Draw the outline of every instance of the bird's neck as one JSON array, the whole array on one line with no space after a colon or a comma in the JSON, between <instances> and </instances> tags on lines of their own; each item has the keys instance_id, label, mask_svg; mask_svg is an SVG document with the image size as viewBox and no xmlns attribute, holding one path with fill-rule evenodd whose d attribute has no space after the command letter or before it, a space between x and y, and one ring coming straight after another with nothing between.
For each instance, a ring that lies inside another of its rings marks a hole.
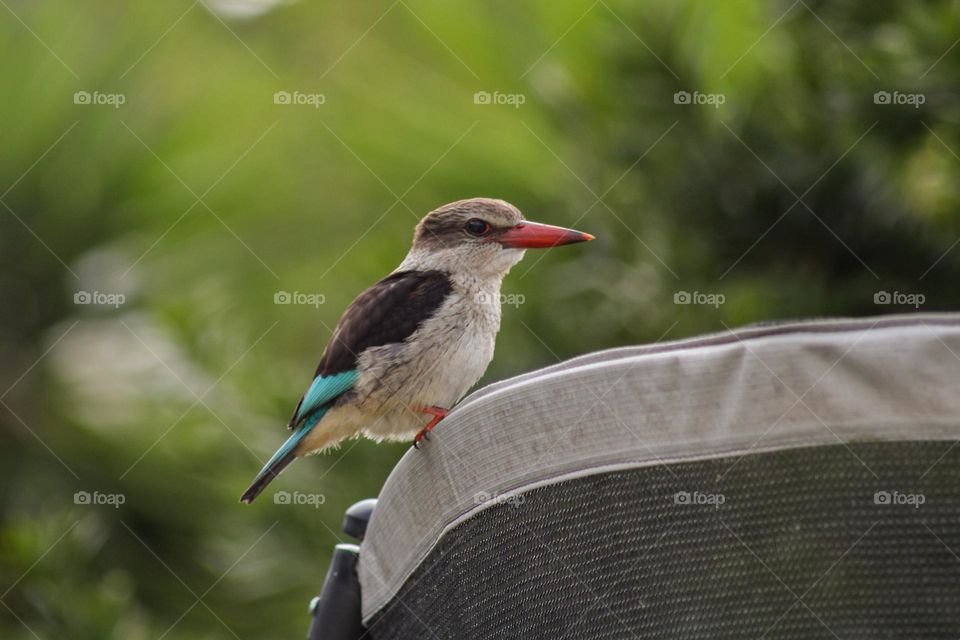
<instances>
[{"instance_id":1,"label":"bird's neck","mask_svg":"<svg viewBox=\"0 0 960 640\"><path fill-rule=\"evenodd\" d=\"M410 252L395 271L440 271L446 273L451 281L462 294L491 294L499 297L500 286L507 271L484 271L471 269L456 260L455 256L445 255L441 252L433 251L426 251L414 249Z\"/></svg>"},{"instance_id":2,"label":"bird's neck","mask_svg":"<svg viewBox=\"0 0 960 640\"><path fill-rule=\"evenodd\" d=\"M474 278L485 281L500 283L510 270L524 256L524 251L517 249L504 249L488 247L462 247L436 250L413 247L398 267L396 271L423 271L436 270L467 279Z\"/></svg>"},{"instance_id":3,"label":"bird's neck","mask_svg":"<svg viewBox=\"0 0 960 640\"><path fill-rule=\"evenodd\" d=\"M421 271L438 270L446 272L450 271L447 265L436 252L423 250L411 249L404 259L395 271Z\"/></svg>"},{"instance_id":4,"label":"bird's neck","mask_svg":"<svg viewBox=\"0 0 960 640\"><path fill-rule=\"evenodd\" d=\"M436 270L446 273L453 286L454 305L461 308L474 309L469 314L476 320L482 320L494 334L499 328L500 314L500 292L503 279L509 269L488 271L470 269L449 255L445 255L441 252L413 249L395 271L423 271Z\"/></svg>"}]
</instances>

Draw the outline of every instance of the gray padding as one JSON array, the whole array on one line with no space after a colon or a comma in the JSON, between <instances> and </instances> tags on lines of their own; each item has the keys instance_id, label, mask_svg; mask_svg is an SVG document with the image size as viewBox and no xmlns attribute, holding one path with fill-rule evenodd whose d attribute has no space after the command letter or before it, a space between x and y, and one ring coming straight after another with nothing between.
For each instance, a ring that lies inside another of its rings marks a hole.
<instances>
[{"instance_id":1,"label":"gray padding","mask_svg":"<svg viewBox=\"0 0 960 640\"><path fill-rule=\"evenodd\" d=\"M849 442L956 440L960 432L960 316L952 314L921 314L854 320L832 320L757 327L661 345L619 349L593 354L486 387L468 397L438 426L424 451L408 451L385 483L361 549L360 572L364 618L367 622L389 603L445 533L487 508L502 506L509 496L566 480L615 471L722 458L732 465L745 456L811 446L832 446L858 473L871 471Z\"/></svg>"}]
</instances>

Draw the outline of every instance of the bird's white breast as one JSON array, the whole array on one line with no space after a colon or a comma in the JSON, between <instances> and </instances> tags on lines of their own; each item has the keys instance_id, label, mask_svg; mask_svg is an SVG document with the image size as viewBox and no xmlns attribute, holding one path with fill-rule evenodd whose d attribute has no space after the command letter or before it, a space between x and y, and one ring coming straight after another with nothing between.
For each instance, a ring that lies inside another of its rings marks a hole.
<instances>
[{"instance_id":1,"label":"bird's white breast","mask_svg":"<svg viewBox=\"0 0 960 640\"><path fill-rule=\"evenodd\" d=\"M408 438L424 426L430 416L416 411L419 406L437 406L450 409L482 376L493 356L496 336L500 325L500 278L484 279L453 275L453 290L435 314L425 321L404 343L369 349L361 358L362 376L357 388L359 405L380 419L366 430L369 436L382 438Z\"/></svg>"}]
</instances>

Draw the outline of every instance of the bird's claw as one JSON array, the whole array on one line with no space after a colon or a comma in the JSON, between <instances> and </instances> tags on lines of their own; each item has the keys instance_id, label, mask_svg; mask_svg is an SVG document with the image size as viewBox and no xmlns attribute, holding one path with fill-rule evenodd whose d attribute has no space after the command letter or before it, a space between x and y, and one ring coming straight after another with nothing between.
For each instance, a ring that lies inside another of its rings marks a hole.
<instances>
[{"instance_id":1,"label":"bird's claw","mask_svg":"<svg viewBox=\"0 0 960 640\"><path fill-rule=\"evenodd\" d=\"M424 440L431 441L430 431L450 412L445 408L429 406L421 408L420 411L429 414L433 416L432 420L416 435L413 444L414 448L418 450L422 448Z\"/></svg>"},{"instance_id":2,"label":"bird's claw","mask_svg":"<svg viewBox=\"0 0 960 640\"><path fill-rule=\"evenodd\" d=\"M430 441L431 437L429 431L424 429L419 432L415 437L413 445L415 449L420 450L423 446L423 441Z\"/></svg>"}]
</instances>

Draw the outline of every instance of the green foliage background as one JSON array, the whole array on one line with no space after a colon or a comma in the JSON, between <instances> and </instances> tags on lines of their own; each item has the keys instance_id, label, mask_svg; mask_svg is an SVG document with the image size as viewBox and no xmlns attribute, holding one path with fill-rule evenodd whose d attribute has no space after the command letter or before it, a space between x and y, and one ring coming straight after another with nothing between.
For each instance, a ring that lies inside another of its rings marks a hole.
<instances>
[{"instance_id":1,"label":"green foliage background","mask_svg":"<svg viewBox=\"0 0 960 640\"><path fill-rule=\"evenodd\" d=\"M958 2L694 0L524 2L267 3L255 0L78 3L5 0L0 8L0 132L0 392L0 636L7 638L298 638L306 628L305 604L318 588L346 506L375 494L406 446L351 442L338 452L298 463L276 483L278 490L321 492L326 502L317 508L274 504L268 495L249 508L236 503L240 491L285 435L283 426L345 304L401 260L417 217L445 201L480 195L507 198L533 219L580 228L598 236L594 244L529 256L508 278L504 292L523 296L524 304L508 308L488 382L596 349L676 338L762 320L912 311L873 302L878 291L924 294L924 309L955 309L960 303L960 213ZM79 291L124 293L121 307L73 304ZM120 508L74 504L77 491L124 495ZM673 304L679 291L723 294L720 307ZM324 94L323 105L277 105L277 91ZM77 91L124 95L120 107L74 103ZM278 291L321 294L320 306L273 304ZM723 94L723 105L675 104L677 91ZM522 106L475 104L478 91L523 95ZM877 91L924 96L921 106L875 103Z\"/></svg>"}]
</instances>

